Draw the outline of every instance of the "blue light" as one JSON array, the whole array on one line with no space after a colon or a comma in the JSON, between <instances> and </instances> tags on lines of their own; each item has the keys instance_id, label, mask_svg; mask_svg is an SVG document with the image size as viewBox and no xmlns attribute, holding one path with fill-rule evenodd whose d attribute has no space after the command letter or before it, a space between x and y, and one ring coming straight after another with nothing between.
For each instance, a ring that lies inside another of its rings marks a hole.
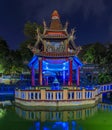
<instances>
[{"instance_id":1,"label":"blue light","mask_svg":"<svg viewBox=\"0 0 112 130\"><path fill-rule=\"evenodd\" d=\"M31 68L33 64L34 65L36 63L38 63L38 57L35 55L34 55L28 64L28 67Z\"/></svg>"},{"instance_id":2,"label":"blue light","mask_svg":"<svg viewBox=\"0 0 112 130\"><path fill-rule=\"evenodd\" d=\"M53 122L45 123L44 128L43 126L43 130L69 130L69 123L67 122L63 122L59 121L61 122Z\"/></svg>"},{"instance_id":3,"label":"blue light","mask_svg":"<svg viewBox=\"0 0 112 130\"><path fill-rule=\"evenodd\" d=\"M65 67L64 65L63 69L64 71Z\"/></svg>"},{"instance_id":4,"label":"blue light","mask_svg":"<svg viewBox=\"0 0 112 130\"><path fill-rule=\"evenodd\" d=\"M62 125L64 127L68 126L67 125L67 123L63 122Z\"/></svg>"},{"instance_id":5,"label":"blue light","mask_svg":"<svg viewBox=\"0 0 112 130\"><path fill-rule=\"evenodd\" d=\"M60 125L64 128L66 128L66 130L68 129L68 123L66 122L57 122L55 123L57 126Z\"/></svg>"},{"instance_id":6,"label":"blue light","mask_svg":"<svg viewBox=\"0 0 112 130\"><path fill-rule=\"evenodd\" d=\"M76 55L75 57L74 55L73 59L79 66L83 66L83 64Z\"/></svg>"},{"instance_id":7,"label":"blue light","mask_svg":"<svg viewBox=\"0 0 112 130\"><path fill-rule=\"evenodd\" d=\"M48 128L44 127L44 129L42 130L51 130Z\"/></svg>"},{"instance_id":8,"label":"blue light","mask_svg":"<svg viewBox=\"0 0 112 130\"><path fill-rule=\"evenodd\" d=\"M40 122L36 122L35 124L36 130L39 130L40 128Z\"/></svg>"},{"instance_id":9,"label":"blue light","mask_svg":"<svg viewBox=\"0 0 112 130\"><path fill-rule=\"evenodd\" d=\"M72 121L72 125L75 126L76 126L76 122L74 121Z\"/></svg>"},{"instance_id":10,"label":"blue light","mask_svg":"<svg viewBox=\"0 0 112 130\"><path fill-rule=\"evenodd\" d=\"M43 61L43 70L56 71L68 70L69 63L67 60L67 62L60 59L61 60L54 60L54 64L52 60L48 60L47 58L47 61ZM60 62L65 62L63 63Z\"/></svg>"},{"instance_id":11,"label":"blue light","mask_svg":"<svg viewBox=\"0 0 112 130\"><path fill-rule=\"evenodd\" d=\"M56 73L51 71L43 71L44 76L56 76Z\"/></svg>"},{"instance_id":12,"label":"blue light","mask_svg":"<svg viewBox=\"0 0 112 130\"><path fill-rule=\"evenodd\" d=\"M52 62L54 61L50 59L46 59L45 62L44 60L42 64L43 70L48 70L48 69L52 71L62 71L64 68L64 70L68 70L69 66L69 62L63 59L61 60L62 59L58 60L60 59L56 60L55 61L54 59L55 63ZM34 67L37 71L38 67L38 58L35 54L31 60L28 65L30 69L32 66L33 64L34 66ZM83 65L79 59L77 59L79 58L75 56L73 59L73 69L76 69L78 65L79 66L82 66Z\"/></svg>"},{"instance_id":13,"label":"blue light","mask_svg":"<svg viewBox=\"0 0 112 130\"><path fill-rule=\"evenodd\" d=\"M63 80L66 79L65 71L63 71Z\"/></svg>"}]
</instances>

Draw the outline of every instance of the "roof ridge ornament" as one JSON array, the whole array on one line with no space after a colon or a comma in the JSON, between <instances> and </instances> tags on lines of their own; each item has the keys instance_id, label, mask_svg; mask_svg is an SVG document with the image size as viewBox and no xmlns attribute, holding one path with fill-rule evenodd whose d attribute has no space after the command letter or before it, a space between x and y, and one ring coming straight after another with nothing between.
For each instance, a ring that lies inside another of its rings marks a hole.
<instances>
[{"instance_id":1,"label":"roof ridge ornament","mask_svg":"<svg viewBox=\"0 0 112 130\"><path fill-rule=\"evenodd\" d=\"M44 19L43 22L44 28L47 28L46 21Z\"/></svg>"},{"instance_id":2,"label":"roof ridge ornament","mask_svg":"<svg viewBox=\"0 0 112 130\"><path fill-rule=\"evenodd\" d=\"M68 20L67 22L66 20L65 27L64 26L65 30L67 30L69 22L68 24Z\"/></svg>"},{"instance_id":3,"label":"roof ridge ornament","mask_svg":"<svg viewBox=\"0 0 112 130\"><path fill-rule=\"evenodd\" d=\"M60 18L59 14L57 10L54 10L51 16L52 19L60 19Z\"/></svg>"}]
</instances>

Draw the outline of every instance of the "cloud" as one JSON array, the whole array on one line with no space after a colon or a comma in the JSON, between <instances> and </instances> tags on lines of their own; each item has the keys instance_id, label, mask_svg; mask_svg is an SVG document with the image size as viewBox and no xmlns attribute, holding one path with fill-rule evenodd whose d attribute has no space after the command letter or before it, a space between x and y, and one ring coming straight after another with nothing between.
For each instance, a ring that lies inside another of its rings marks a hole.
<instances>
[{"instance_id":1,"label":"cloud","mask_svg":"<svg viewBox=\"0 0 112 130\"><path fill-rule=\"evenodd\" d=\"M51 14L51 12L55 9L59 10L63 14L71 15L78 12L79 11L81 11L85 19L87 19L91 14L95 16L99 16L103 14L105 12L106 8L105 1L103 0L62 0L64 1L60 0L34 0L30 1L26 0L21 0L21 4L22 6L23 12L27 18L32 18L32 17L41 19L47 17L49 17L49 14Z\"/></svg>"}]
</instances>

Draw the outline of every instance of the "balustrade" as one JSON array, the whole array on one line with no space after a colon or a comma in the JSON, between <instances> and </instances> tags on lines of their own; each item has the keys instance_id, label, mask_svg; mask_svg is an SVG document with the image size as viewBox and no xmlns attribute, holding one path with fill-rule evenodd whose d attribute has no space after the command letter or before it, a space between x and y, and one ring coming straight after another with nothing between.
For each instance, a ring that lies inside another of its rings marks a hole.
<instances>
[{"instance_id":1,"label":"balustrade","mask_svg":"<svg viewBox=\"0 0 112 130\"><path fill-rule=\"evenodd\" d=\"M68 100L68 101L71 100L75 100L73 101L80 100L78 101L82 100L95 99L93 98L99 99L95 97L97 97L104 92L108 92L111 91L112 87L112 85L110 84L107 85L102 85L97 88L96 88L92 90L87 90L83 88L82 90L78 90L66 89L54 91L55 90L45 90L45 87L44 89L36 90L37 89L33 90L26 91L24 90L16 90L15 93L15 98L20 98L26 100L24 99L29 100L51 100L55 101L58 100L62 101L65 100L63 101Z\"/></svg>"}]
</instances>

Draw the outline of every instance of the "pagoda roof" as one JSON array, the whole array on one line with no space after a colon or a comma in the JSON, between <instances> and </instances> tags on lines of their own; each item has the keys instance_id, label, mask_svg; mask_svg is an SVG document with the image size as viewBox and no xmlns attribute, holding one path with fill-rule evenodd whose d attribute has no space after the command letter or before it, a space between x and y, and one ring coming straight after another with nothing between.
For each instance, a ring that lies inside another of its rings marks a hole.
<instances>
[{"instance_id":1,"label":"pagoda roof","mask_svg":"<svg viewBox=\"0 0 112 130\"><path fill-rule=\"evenodd\" d=\"M50 27L45 28L47 27L44 25L44 32L42 37L45 38L67 38L68 36L67 30L64 28L63 29L62 23L61 23L59 14L57 10L54 10L51 16L51 20Z\"/></svg>"},{"instance_id":2,"label":"pagoda roof","mask_svg":"<svg viewBox=\"0 0 112 130\"><path fill-rule=\"evenodd\" d=\"M67 33L63 30L56 30L58 31L54 30L46 30L45 35L44 33L43 38L67 38L68 37Z\"/></svg>"},{"instance_id":3,"label":"pagoda roof","mask_svg":"<svg viewBox=\"0 0 112 130\"><path fill-rule=\"evenodd\" d=\"M47 57L54 58L52 57L56 58L60 57L61 58L73 56L72 57L75 55L75 52L40 52L35 54L41 57Z\"/></svg>"}]
</instances>

